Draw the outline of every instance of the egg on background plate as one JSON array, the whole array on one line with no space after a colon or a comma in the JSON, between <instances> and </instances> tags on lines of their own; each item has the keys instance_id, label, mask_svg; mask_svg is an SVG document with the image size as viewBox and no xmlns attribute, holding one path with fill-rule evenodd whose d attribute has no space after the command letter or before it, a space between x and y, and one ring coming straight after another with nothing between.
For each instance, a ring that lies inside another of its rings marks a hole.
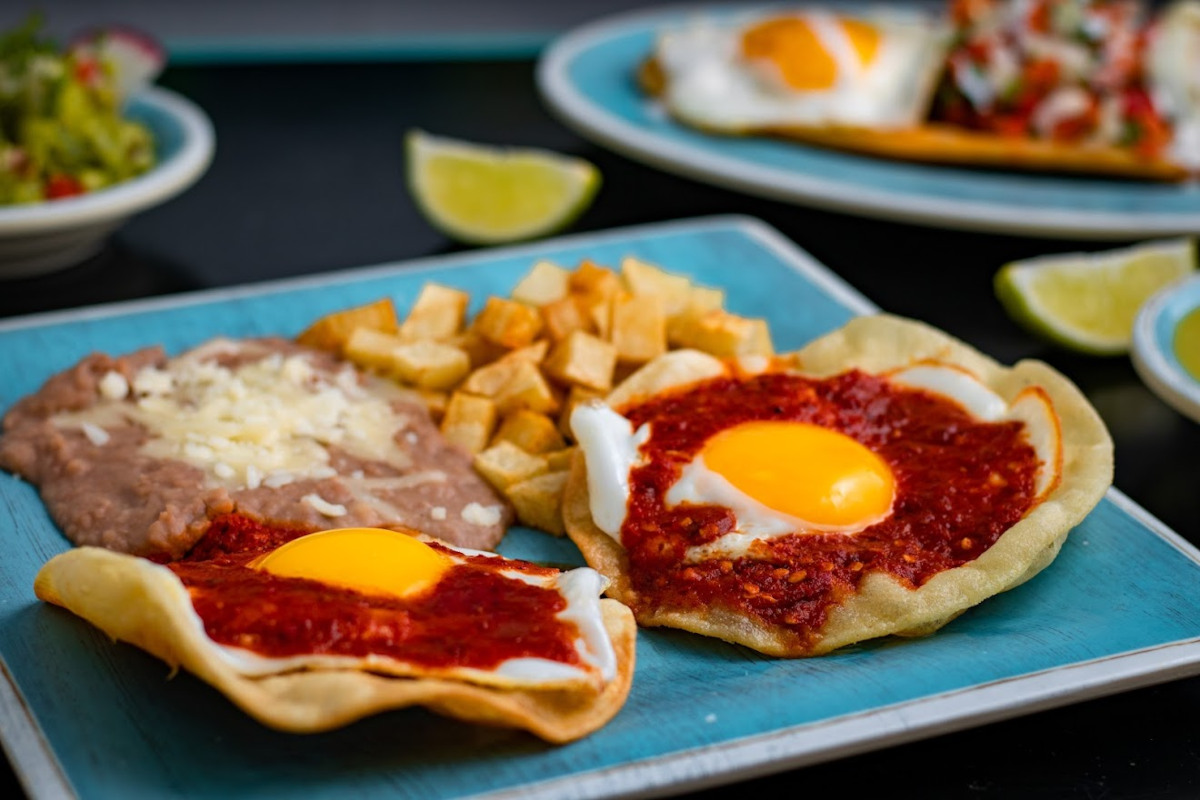
<instances>
[{"instance_id":1,"label":"egg on background plate","mask_svg":"<svg viewBox=\"0 0 1200 800\"><path fill-rule=\"evenodd\" d=\"M663 79L662 101L671 113L688 123L717 132L745 132L767 128L845 126L880 128L902 128L916 125L925 117L948 43L948 29L942 21L913 10L878 8L851 16L812 7L736 19L702 18L660 36L653 56Z\"/></svg>"}]
</instances>

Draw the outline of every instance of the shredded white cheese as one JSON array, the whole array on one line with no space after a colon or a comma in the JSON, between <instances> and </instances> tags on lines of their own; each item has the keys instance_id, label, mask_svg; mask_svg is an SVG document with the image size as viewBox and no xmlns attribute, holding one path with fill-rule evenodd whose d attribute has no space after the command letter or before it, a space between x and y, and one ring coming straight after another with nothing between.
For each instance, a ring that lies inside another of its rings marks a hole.
<instances>
[{"instance_id":1,"label":"shredded white cheese","mask_svg":"<svg viewBox=\"0 0 1200 800\"><path fill-rule=\"evenodd\" d=\"M98 383L98 388L101 395L107 399L112 400L121 400L128 396L129 386L127 379L120 373L115 371L108 371Z\"/></svg>"},{"instance_id":2,"label":"shredded white cheese","mask_svg":"<svg viewBox=\"0 0 1200 800\"><path fill-rule=\"evenodd\" d=\"M447 517L447 509L442 506L437 506L430 509L430 514L431 518L438 521L444 521Z\"/></svg>"},{"instance_id":3,"label":"shredded white cheese","mask_svg":"<svg viewBox=\"0 0 1200 800\"><path fill-rule=\"evenodd\" d=\"M110 435L107 431L95 424L88 422L82 422L81 427L82 431L88 440L94 445L98 447L107 444L110 440Z\"/></svg>"},{"instance_id":4,"label":"shredded white cheese","mask_svg":"<svg viewBox=\"0 0 1200 800\"><path fill-rule=\"evenodd\" d=\"M499 524L501 517L501 507L497 505L484 506L476 502L471 502L461 510L461 519L470 524L480 526L489 526Z\"/></svg>"},{"instance_id":5,"label":"shredded white cheese","mask_svg":"<svg viewBox=\"0 0 1200 800\"><path fill-rule=\"evenodd\" d=\"M343 516L348 512L344 505L331 503L325 500L315 493L310 493L302 498L303 502L307 503L324 516L332 518Z\"/></svg>"}]
</instances>

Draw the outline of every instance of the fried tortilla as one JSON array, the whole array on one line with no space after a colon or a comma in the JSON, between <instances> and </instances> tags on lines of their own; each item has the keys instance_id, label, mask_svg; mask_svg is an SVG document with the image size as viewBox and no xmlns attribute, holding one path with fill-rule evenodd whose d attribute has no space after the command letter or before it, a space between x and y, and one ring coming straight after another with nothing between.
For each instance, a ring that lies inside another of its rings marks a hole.
<instances>
[{"instance_id":1,"label":"fried tortilla","mask_svg":"<svg viewBox=\"0 0 1200 800\"><path fill-rule=\"evenodd\" d=\"M907 585L889 572L867 566L850 592L829 599L829 609L817 626L798 637L795 629L772 623L716 598L694 607L657 604L636 588L626 547L596 526L591 511L584 455L576 454L565 491L563 512L567 533L582 551L588 564L612 580L608 594L632 607L640 625L674 627L742 644L772 656L819 655L852 643L887 635L915 636L931 633L976 604L1027 581L1053 561L1069 533L1100 500L1112 480L1112 443L1103 422L1081 392L1069 380L1042 362L1024 360L1008 368L928 325L885 315L861 317L799 350L787 371L821 379L857 370L874 375L932 361L968 372L1009 403L1031 387L1048 398L1059 425L1061 466L1057 480L1047 485L1021 519L1002 531L996 541L971 560L936 573L919 585ZM691 351L675 351L649 363L616 388L605 402L618 412L729 372L730 367L715 358Z\"/></svg>"},{"instance_id":2,"label":"fried tortilla","mask_svg":"<svg viewBox=\"0 0 1200 800\"><path fill-rule=\"evenodd\" d=\"M162 659L173 668L182 667L219 690L238 706L267 726L288 732L305 733L331 730L372 714L416 705L464 721L526 730L550 742L561 743L580 738L604 725L618 712L628 695L634 667L636 626L630 611L615 600L600 599L601 613L617 657L617 675L598 691L591 687L543 690L488 687L458 680L391 677L353 669L313 669L253 678L242 675L218 654L218 646L206 634L182 582L169 568L144 559L93 547L79 547L54 557L39 571L34 584L38 598L63 607L94 624L114 639L128 642Z\"/></svg>"}]
</instances>

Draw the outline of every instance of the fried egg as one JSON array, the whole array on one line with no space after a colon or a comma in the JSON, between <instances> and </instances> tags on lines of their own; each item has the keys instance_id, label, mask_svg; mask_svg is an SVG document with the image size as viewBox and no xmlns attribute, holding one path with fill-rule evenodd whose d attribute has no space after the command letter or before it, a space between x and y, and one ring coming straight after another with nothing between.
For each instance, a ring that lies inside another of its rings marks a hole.
<instances>
[{"instance_id":1,"label":"fried egg","mask_svg":"<svg viewBox=\"0 0 1200 800\"><path fill-rule=\"evenodd\" d=\"M712 436L682 469L663 497L668 508L687 504L721 506L734 512L735 529L708 543L687 549L686 561L754 556L754 542L792 535L833 534L852 536L888 518L897 499L897 480L886 460L849 435L810 423L770 420L739 423ZM1037 454L1040 463L1035 486L1039 498L1045 496L1057 483L1062 461L1059 421L1045 392L1033 386L1023 391L1010 403L964 369L940 363L924 363L894 371L887 376L893 383L938 394L958 404L977 420L991 422L1014 420L1024 423L1024 437ZM630 471L646 463L640 446L651 437L650 422L635 430L630 420L602 402L577 406L570 421L585 458L590 511L597 527L619 542L629 503Z\"/></svg>"},{"instance_id":2,"label":"fried egg","mask_svg":"<svg viewBox=\"0 0 1200 800\"><path fill-rule=\"evenodd\" d=\"M593 684L599 686L613 679L617 672L616 655L602 619L599 601L608 581L590 567L561 572L542 569L522 569L519 564L492 553L445 546L433 546L410 535L384 529L352 528L319 532L295 539L250 562L247 566L278 577L305 579L378 597L410 598L439 592L439 584L456 565L469 564L471 569L497 574L516 584L524 583L551 590L561 596L566 606L554 616L578 631L574 643L580 665L538 657L509 658L490 670L453 665L433 666L383 655L351 656L314 653L280 657L266 656L247 648L215 643L221 658L243 676L255 677L308 669L357 669L400 676L446 678L505 688L553 688ZM447 650L469 647L471 642L447 642ZM486 625L487 608L479 609L480 625ZM196 624L204 628L200 616L193 611Z\"/></svg>"},{"instance_id":3,"label":"fried egg","mask_svg":"<svg viewBox=\"0 0 1200 800\"><path fill-rule=\"evenodd\" d=\"M699 127L726 132L741 132L771 127L844 125L883 128L917 125L926 113L948 41L948 31L942 23L915 12L905 13L886 8L854 18L814 8L738 21L705 18L661 36L654 55L666 81L662 101L676 117Z\"/></svg>"}]
</instances>

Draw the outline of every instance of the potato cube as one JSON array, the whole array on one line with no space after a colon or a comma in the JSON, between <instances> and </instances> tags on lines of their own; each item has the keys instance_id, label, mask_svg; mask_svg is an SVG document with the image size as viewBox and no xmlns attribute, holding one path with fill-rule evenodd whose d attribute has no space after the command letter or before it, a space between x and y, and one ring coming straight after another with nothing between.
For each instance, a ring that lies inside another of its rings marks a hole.
<instances>
[{"instance_id":1,"label":"potato cube","mask_svg":"<svg viewBox=\"0 0 1200 800\"><path fill-rule=\"evenodd\" d=\"M421 401L429 412L430 416L436 423L443 419L449 400L448 392L423 389L419 389L417 393Z\"/></svg>"},{"instance_id":2,"label":"potato cube","mask_svg":"<svg viewBox=\"0 0 1200 800\"><path fill-rule=\"evenodd\" d=\"M546 356L550 346L549 341L542 339L536 341L529 345L507 352L502 358L506 360L524 360L536 364L542 363Z\"/></svg>"},{"instance_id":3,"label":"potato cube","mask_svg":"<svg viewBox=\"0 0 1200 800\"><path fill-rule=\"evenodd\" d=\"M578 404L588 402L592 400L601 399L605 396L606 392L589 389L578 385L573 385L569 392L562 412L559 418L559 430L567 438L574 439L574 434L570 426L570 415Z\"/></svg>"},{"instance_id":4,"label":"potato cube","mask_svg":"<svg viewBox=\"0 0 1200 800\"><path fill-rule=\"evenodd\" d=\"M594 328L597 336L608 341L611 337L612 308L615 301L615 294L603 298L595 299L589 306L587 298L581 298L577 301Z\"/></svg>"},{"instance_id":5,"label":"potato cube","mask_svg":"<svg viewBox=\"0 0 1200 800\"><path fill-rule=\"evenodd\" d=\"M452 337L461 331L464 323L469 296L466 292L433 283L426 283L422 289L400 328L400 336L408 340L427 339L443 341Z\"/></svg>"},{"instance_id":6,"label":"potato cube","mask_svg":"<svg viewBox=\"0 0 1200 800\"><path fill-rule=\"evenodd\" d=\"M565 446L565 442L554 421L547 415L523 409L519 409L503 417L499 427L491 442L493 446L505 441L510 442L530 454L539 454L561 449Z\"/></svg>"},{"instance_id":7,"label":"potato cube","mask_svg":"<svg viewBox=\"0 0 1200 800\"><path fill-rule=\"evenodd\" d=\"M644 363L667 351L666 318L663 312L661 299L653 295L634 295L623 291L613 299L610 338L615 347L619 359L627 362Z\"/></svg>"},{"instance_id":8,"label":"potato cube","mask_svg":"<svg viewBox=\"0 0 1200 800\"><path fill-rule=\"evenodd\" d=\"M530 454L509 440L503 440L477 454L474 459L474 468L496 489L502 493L511 485L548 471L548 459L544 456Z\"/></svg>"},{"instance_id":9,"label":"potato cube","mask_svg":"<svg viewBox=\"0 0 1200 800\"><path fill-rule=\"evenodd\" d=\"M570 293L591 300L607 299L620 290L620 279L612 270L597 264L590 260L584 259L575 271L570 274L568 285Z\"/></svg>"},{"instance_id":10,"label":"potato cube","mask_svg":"<svg viewBox=\"0 0 1200 800\"><path fill-rule=\"evenodd\" d=\"M484 308L475 319L472 327L486 340L510 349L523 347L534 341L542 326L542 319L537 309L524 304L498 297L489 297Z\"/></svg>"},{"instance_id":11,"label":"potato cube","mask_svg":"<svg viewBox=\"0 0 1200 800\"><path fill-rule=\"evenodd\" d=\"M473 369L490 364L509 352L508 349L489 341L481 336L477 331L469 329L446 340L446 342L463 350L468 354Z\"/></svg>"},{"instance_id":12,"label":"potato cube","mask_svg":"<svg viewBox=\"0 0 1200 800\"><path fill-rule=\"evenodd\" d=\"M437 390L452 388L470 372L470 359L466 352L450 345L430 340L420 340L399 345L393 350L394 372L400 380L420 388Z\"/></svg>"},{"instance_id":13,"label":"potato cube","mask_svg":"<svg viewBox=\"0 0 1200 800\"><path fill-rule=\"evenodd\" d=\"M568 474L565 470L541 474L509 486L505 494L512 504L518 519L524 525L559 536L564 535L565 531L561 512L562 496Z\"/></svg>"},{"instance_id":14,"label":"potato cube","mask_svg":"<svg viewBox=\"0 0 1200 800\"><path fill-rule=\"evenodd\" d=\"M695 348L719 357L730 357L742 355L771 355L773 351L768 328L765 320L742 317L722 310L713 310L681 318L676 327L676 344L681 347Z\"/></svg>"},{"instance_id":15,"label":"potato cube","mask_svg":"<svg viewBox=\"0 0 1200 800\"><path fill-rule=\"evenodd\" d=\"M617 346L582 331L575 331L570 336L556 344L543 365L545 372L552 377L566 384L578 384L594 390L608 391L611 387L613 370L617 359Z\"/></svg>"},{"instance_id":16,"label":"potato cube","mask_svg":"<svg viewBox=\"0 0 1200 800\"><path fill-rule=\"evenodd\" d=\"M391 372L394 367L394 350L404 342L398 335L369 328L355 328L344 344L343 354L347 359L359 366L380 372Z\"/></svg>"},{"instance_id":17,"label":"potato cube","mask_svg":"<svg viewBox=\"0 0 1200 800\"><path fill-rule=\"evenodd\" d=\"M691 282L686 276L671 274L658 267L630 256L622 260L621 273L626 286L634 295L651 295L661 298L664 313L668 318L681 312L688 307L691 296Z\"/></svg>"},{"instance_id":18,"label":"potato cube","mask_svg":"<svg viewBox=\"0 0 1200 800\"><path fill-rule=\"evenodd\" d=\"M590 333L596 330L596 324L592 317L574 297L565 297L559 300L541 306L541 312L545 324L545 328L551 339L557 341L564 338L574 331L579 330Z\"/></svg>"},{"instance_id":19,"label":"potato cube","mask_svg":"<svg viewBox=\"0 0 1200 800\"><path fill-rule=\"evenodd\" d=\"M366 328L386 333L394 334L397 330L397 315L393 304L389 297L372 303L331 313L320 318L297 336L297 342L303 345L339 353L343 352L346 343L355 329Z\"/></svg>"},{"instance_id":20,"label":"potato cube","mask_svg":"<svg viewBox=\"0 0 1200 800\"><path fill-rule=\"evenodd\" d=\"M512 291L512 300L534 306L541 306L561 299L567 296L570 271L549 261L537 261Z\"/></svg>"},{"instance_id":21,"label":"potato cube","mask_svg":"<svg viewBox=\"0 0 1200 800\"><path fill-rule=\"evenodd\" d=\"M553 451L545 454L546 461L549 471L565 471L569 469L575 452L579 448L573 446Z\"/></svg>"},{"instance_id":22,"label":"potato cube","mask_svg":"<svg viewBox=\"0 0 1200 800\"><path fill-rule=\"evenodd\" d=\"M474 396L460 391L452 394L441 422L440 429L446 439L471 453L478 453L487 446L496 424L497 412L495 403L490 399Z\"/></svg>"},{"instance_id":23,"label":"potato cube","mask_svg":"<svg viewBox=\"0 0 1200 800\"><path fill-rule=\"evenodd\" d=\"M506 381L495 396L498 412L503 416L519 409L526 409L544 414L552 414L557 412L561 406L561 397L550 385L536 364L523 360L511 361L513 368Z\"/></svg>"}]
</instances>

